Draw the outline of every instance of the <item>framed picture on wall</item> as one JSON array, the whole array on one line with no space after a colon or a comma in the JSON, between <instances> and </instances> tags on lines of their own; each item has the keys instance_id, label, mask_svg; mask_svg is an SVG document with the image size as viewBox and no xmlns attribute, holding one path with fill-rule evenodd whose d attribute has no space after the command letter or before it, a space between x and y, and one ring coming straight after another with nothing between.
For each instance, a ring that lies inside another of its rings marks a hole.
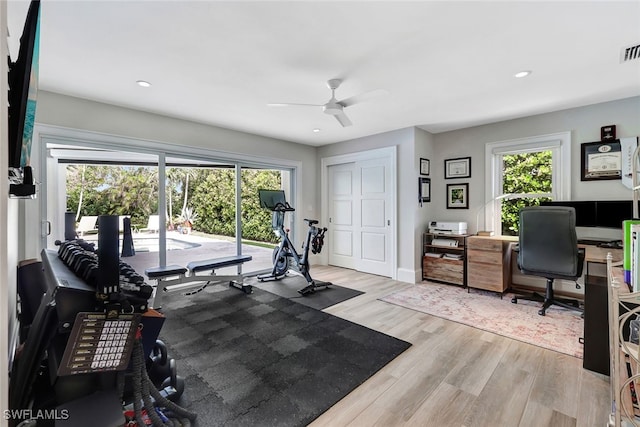
<instances>
[{"instance_id":1,"label":"framed picture on wall","mask_svg":"<svg viewBox=\"0 0 640 427\"><path fill-rule=\"evenodd\" d=\"M430 159L420 158L420 174L423 175L428 176L430 173Z\"/></svg>"},{"instance_id":2,"label":"framed picture on wall","mask_svg":"<svg viewBox=\"0 0 640 427\"><path fill-rule=\"evenodd\" d=\"M419 177L419 202L421 207L423 202L430 202L430 182L431 182L430 178L423 177Z\"/></svg>"},{"instance_id":3,"label":"framed picture on wall","mask_svg":"<svg viewBox=\"0 0 640 427\"><path fill-rule=\"evenodd\" d=\"M463 158L446 159L444 162L445 170L445 179L462 178L467 178L471 177L471 157L465 157Z\"/></svg>"},{"instance_id":4,"label":"framed picture on wall","mask_svg":"<svg viewBox=\"0 0 640 427\"><path fill-rule=\"evenodd\" d=\"M447 192L446 190L447 200L446 205L447 209L469 209L469 203L468 199L469 195L469 183L462 183L460 184L447 184Z\"/></svg>"},{"instance_id":5,"label":"framed picture on wall","mask_svg":"<svg viewBox=\"0 0 640 427\"><path fill-rule=\"evenodd\" d=\"M620 140L612 140L614 141L585 143L581 144L581 181L605 180L622 179L622 150Z\"/></svg>"}]
</instances>

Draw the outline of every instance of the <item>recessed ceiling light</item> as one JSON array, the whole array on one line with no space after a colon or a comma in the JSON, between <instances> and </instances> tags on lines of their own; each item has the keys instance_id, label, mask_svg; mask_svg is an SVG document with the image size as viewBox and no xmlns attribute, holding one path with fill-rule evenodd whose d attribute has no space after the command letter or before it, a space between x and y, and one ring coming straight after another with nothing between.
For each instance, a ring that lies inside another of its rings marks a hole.
<instances>
[{"instance_id":1,"label":"recessed ceiling light","mask_svg":"<svg viewBox=\"0 0 640 427\"><path fill-rule=\"evenodd\" d=\"M514 77L518 78L522 78L530 75L531 73L531 71L527 70L523 71L521 71L515 74Z\"/></svg>"},{"instance_id":2,"label":"recessed ceiling light","mask_svg":"<svg viewBox=\"0 0 640 427\"><path fill-rule=\"evenodd\" d=\"M314 128L313 131L315 133L319 133L321 129L317 128Z\"/></svg>"},{"instance_id":3,"label":"recessed ceiling light","mask_svg":"<svg viewBox=\"0 0 640 427\"><path fill-rule=\"evenodd\" d=\"M151 83L148 82L143 80L139 80L136 82L139 86L147 88L151 86Z\"/></svg>"}]
</instances>

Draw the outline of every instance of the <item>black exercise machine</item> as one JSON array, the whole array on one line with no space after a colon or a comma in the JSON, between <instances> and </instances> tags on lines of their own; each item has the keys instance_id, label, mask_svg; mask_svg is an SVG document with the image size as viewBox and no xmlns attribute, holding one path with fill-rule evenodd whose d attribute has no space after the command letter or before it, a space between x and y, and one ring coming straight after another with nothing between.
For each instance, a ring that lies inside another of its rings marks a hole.
<instances>
[{"instance_id":1,"label":"black exercise machine","mask_svg":"<svg viewBox=\"0 0 640 427\"><path fill-rule=\"evenodd\" d=\"M152 289L130 266L121 262L118 255L118 216L100 216L98 248L82 239L58 242L58 251L46 249L42 251L42 261L20 266L18 289L22 307L30 307L29 316L21 316L20 322L30 323L20 352L16 354L10 374L9 395L9 423L12 427L35 418L40 426L41 414L54 417L65 426L95 425L102 426L124 423L123 402L132 404L135 418L141 426L143 406L158 427L166 425L156 414L155 408L166 408L178 417L195 419L195 415L174 404L184 390L184 381L177 376L175 361L168 357L162 343L156 340L161 325L148 316L148 302ZM138 325L145 325L143 333Z\"/></svg>"},{"instance_id":2,"label":"black exercise machine","mask_svg":"<svg viewBox=\"0 0 640 427\"><path fill-rule=\"evenodd\" d=\"M304 296L314 292L318 289L326 289L332 283L313 280L309 272L310 268L309 259L309 249L314 254L320 253L323 246L326 227L316 227L319 221L312 219L304 219L308 225L307 235L302 247L302 254L298 254L288 235L288 231L284 227L285 213L296 211L286 202L285 193L281 190L259 190L259 196L260 206L272 211L272 227L274 232L281 240L278 246L273 249L273 267L270 273L256 276L261 281L279 280L286 276L290 271L302 275L307 282L307 286L297 291Z\"/></svg>"}]
</instances>

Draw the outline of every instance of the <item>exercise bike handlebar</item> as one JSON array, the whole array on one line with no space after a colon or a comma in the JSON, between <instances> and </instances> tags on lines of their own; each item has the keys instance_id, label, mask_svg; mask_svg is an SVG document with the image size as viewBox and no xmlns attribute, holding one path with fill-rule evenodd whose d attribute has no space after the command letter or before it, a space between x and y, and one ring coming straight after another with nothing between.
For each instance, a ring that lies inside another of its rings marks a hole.
<instances>
[{"instance_id":1,"label":"exercise bike handlebar","mask_svg":"<svg viewBox=\"0 0 640 427\"><path fill-rule=\"evenodd\" d=\"M291 212L296 210L292 207L286 202L283 203L279 202L274 205L271 211L280 212Z\"/></svg>"}]
</instances>

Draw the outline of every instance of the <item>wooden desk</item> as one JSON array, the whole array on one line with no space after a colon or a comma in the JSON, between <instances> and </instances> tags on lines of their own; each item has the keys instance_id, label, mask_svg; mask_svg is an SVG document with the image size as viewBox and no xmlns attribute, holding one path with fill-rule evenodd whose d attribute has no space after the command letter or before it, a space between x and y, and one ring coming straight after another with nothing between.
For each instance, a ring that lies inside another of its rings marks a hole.
<instances>
[{"instance_id":1,"label":"wooden desk","mask_svg":"<svg viewBox=\"0 0 640 427\"><path fill-rule=\"evenodd\" d=\"M584 285L582 290L568 291L576 285L571 281L556 281L556 290L560 289L573 297L584 298L584 347L583 368L606 375L610 372L609 353L608 300L606 270L606 255L611 252L614 262L622 261L623 255L622 249L603 248L591 245L579 245L585 249ZM524 275L519 274L515 252L512 254L511 246L518 242L518 238L513 236L469 236L467 240L467 287L484 289L502 293L513 285L513 277L517 274L519 279L525 279ZM546 279L540 277L526 276L526 288L545 290ZM564 283L566 288L562 289Z\"/></svg>"},{"instance_id":2,"label":"wooden desk","mask_svg":"<svg viewBox=\"0 0 640 427\"><path fill-rule=\"evenodd\" d=\"M590 262L601 263L606 265L607 260L606 258L608 253L612 254L614 263L622 261L623 253L622 249L606 248L590 245L578 245L581 247L585 247L586 251L585 258L585 262Z\"/></svg>"}]
</instances>

